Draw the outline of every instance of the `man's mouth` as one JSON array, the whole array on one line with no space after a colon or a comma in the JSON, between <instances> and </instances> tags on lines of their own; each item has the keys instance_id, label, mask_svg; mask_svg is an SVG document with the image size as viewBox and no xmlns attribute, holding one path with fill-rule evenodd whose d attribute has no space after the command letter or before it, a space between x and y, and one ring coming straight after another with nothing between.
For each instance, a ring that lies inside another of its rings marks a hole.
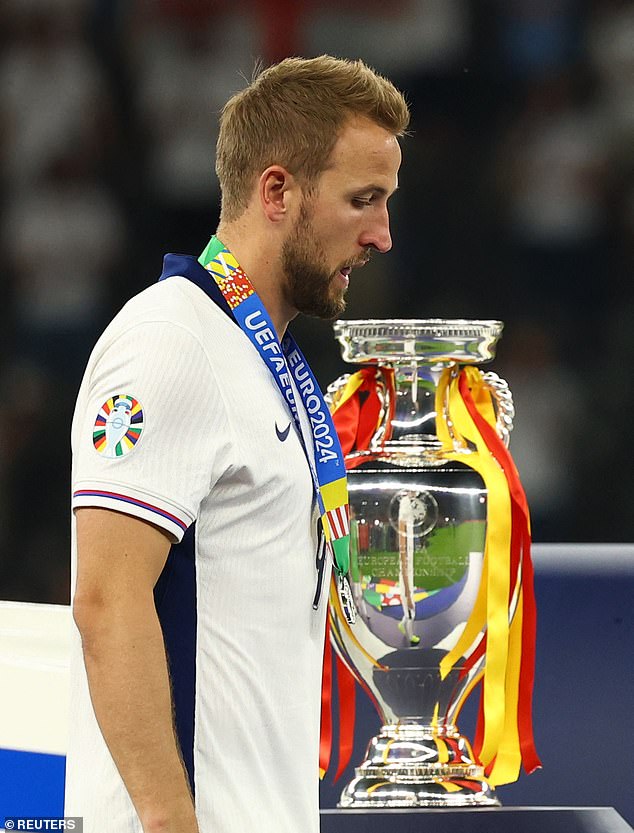
<instances>
[{"instance_id":1,"label":"man's mouth","mask_svg":"<svg viewBox=\"0 0 634 833\"><path fill-rule=\"evenodd\" d=\"M351 272L353 267L348 266L342 268L338 273L338 277L345 288L347 288L349 284L349 276Z\"/></svg>"},{"instance_id":2,"label":"man's mouth","mask_svg":"<svg viewBox=\"0 0 634 833\"><path fill-rule=\"evenodd\" d=\"M364 266L368 261L370 257L367 257L341 268L338 273L338 276L346 288L349 283L349 277L352 270L359 267Z\"/></svg>"}]
</instances>

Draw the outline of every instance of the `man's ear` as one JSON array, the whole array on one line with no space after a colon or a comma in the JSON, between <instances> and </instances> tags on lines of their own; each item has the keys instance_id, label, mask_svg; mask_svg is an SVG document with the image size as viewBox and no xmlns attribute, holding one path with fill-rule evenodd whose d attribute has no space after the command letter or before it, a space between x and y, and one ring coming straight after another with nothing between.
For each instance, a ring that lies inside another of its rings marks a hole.
<instances>
[{"instance_id":1,"label":"man's ear","mask_svg":"<svg viewBox=\"0 0 634 833\"><path fill-rule=\"evenodd\" d=\"M284 167L277 165L268 167L261 175L258 182L258 191L261 208L269 221L277 223L283 221L289 216L296 201L296 196L299 191L299 186L295 178Z\"/></svg>"}]
</instances>

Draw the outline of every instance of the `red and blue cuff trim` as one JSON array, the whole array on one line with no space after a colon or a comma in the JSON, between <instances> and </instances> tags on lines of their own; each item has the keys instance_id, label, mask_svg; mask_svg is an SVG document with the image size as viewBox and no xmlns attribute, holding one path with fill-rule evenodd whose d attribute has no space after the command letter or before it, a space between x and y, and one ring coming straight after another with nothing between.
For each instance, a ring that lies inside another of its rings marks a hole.
<instances>
[{"instance_id":1,"label":"red and blue cuff trim","mask_svg":"<svg viewBox=\"0 0 634 833\"><path fill-rule=\"evenodd\" d=\"M87 489L78 490L73 493L73 499L86 498L99 498L119 501L153 513L178 526L183 532L187 530L188 524L175 515L157 506L141 500L119 493L105 490Z\"/></svg>"}]
</instances>

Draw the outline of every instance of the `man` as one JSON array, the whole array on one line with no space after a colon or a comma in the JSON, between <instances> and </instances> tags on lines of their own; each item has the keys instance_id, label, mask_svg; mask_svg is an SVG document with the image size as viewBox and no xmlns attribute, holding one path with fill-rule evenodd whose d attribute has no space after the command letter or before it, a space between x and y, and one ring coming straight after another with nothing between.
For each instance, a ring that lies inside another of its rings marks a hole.
<instances>
[{"instance_id":1,"label":"man","mask_svg":"<svg viewBox=\"0 0 634 833\"><path fill-rule=\"evenodd\" d=\"M332 482L345 484L343 462L318 390L286 328L298 311L329 318L342 313L351 270L391 247L387 201L396 188L401 155L398 140L408 125L408 108L396 88L362 64L325 57L287 60L264 71L222 110L216 165L222 192L221 225L200 259L167 255L162 280L130 301L107 328L92 353L80 392L73 425L74 590L73 611L78 630L73 661L71 734L67 768L66 814L83 816L85 833L165 832L170 833L314 833L318 828L318 762L320 687L328 572L322 568L319 526Z\"/></svg>"}]
</instances>

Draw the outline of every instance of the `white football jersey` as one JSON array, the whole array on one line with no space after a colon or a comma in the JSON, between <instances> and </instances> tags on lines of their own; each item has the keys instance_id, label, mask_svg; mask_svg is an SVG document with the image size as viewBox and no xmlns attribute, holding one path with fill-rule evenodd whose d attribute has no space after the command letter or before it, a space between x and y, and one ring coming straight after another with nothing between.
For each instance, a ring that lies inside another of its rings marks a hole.
<instances>
[{"instance_id":1,"label":"white football jersey","mask_svg":"<svg viewBox=\"0 0 634 833\"><path fill-rule=\"evenodd\" d=\"M80 390L72 430L73 466L72 477L73 507L104 507L132 515L162 527L174 544L154 592L170 665L178 738L192 784L201 833L315 833L318 829L318 760L321 676L328 578L325 574L318 610L312 608L317 584L318 519L309 467L290 411L270 372L243 332L200 288L183 276L174 276L155 284L128 302L102 335L90 358ZM140 822L97 725L88 691L79 635L75 631L72 650L71 733L67 763L66 816L84 816L84 833L139 833ZM311 440L306 415L297 396L304 436ZM73 591L76 571L75 535L73 530Z\"/></svg>"}]
</instances>

